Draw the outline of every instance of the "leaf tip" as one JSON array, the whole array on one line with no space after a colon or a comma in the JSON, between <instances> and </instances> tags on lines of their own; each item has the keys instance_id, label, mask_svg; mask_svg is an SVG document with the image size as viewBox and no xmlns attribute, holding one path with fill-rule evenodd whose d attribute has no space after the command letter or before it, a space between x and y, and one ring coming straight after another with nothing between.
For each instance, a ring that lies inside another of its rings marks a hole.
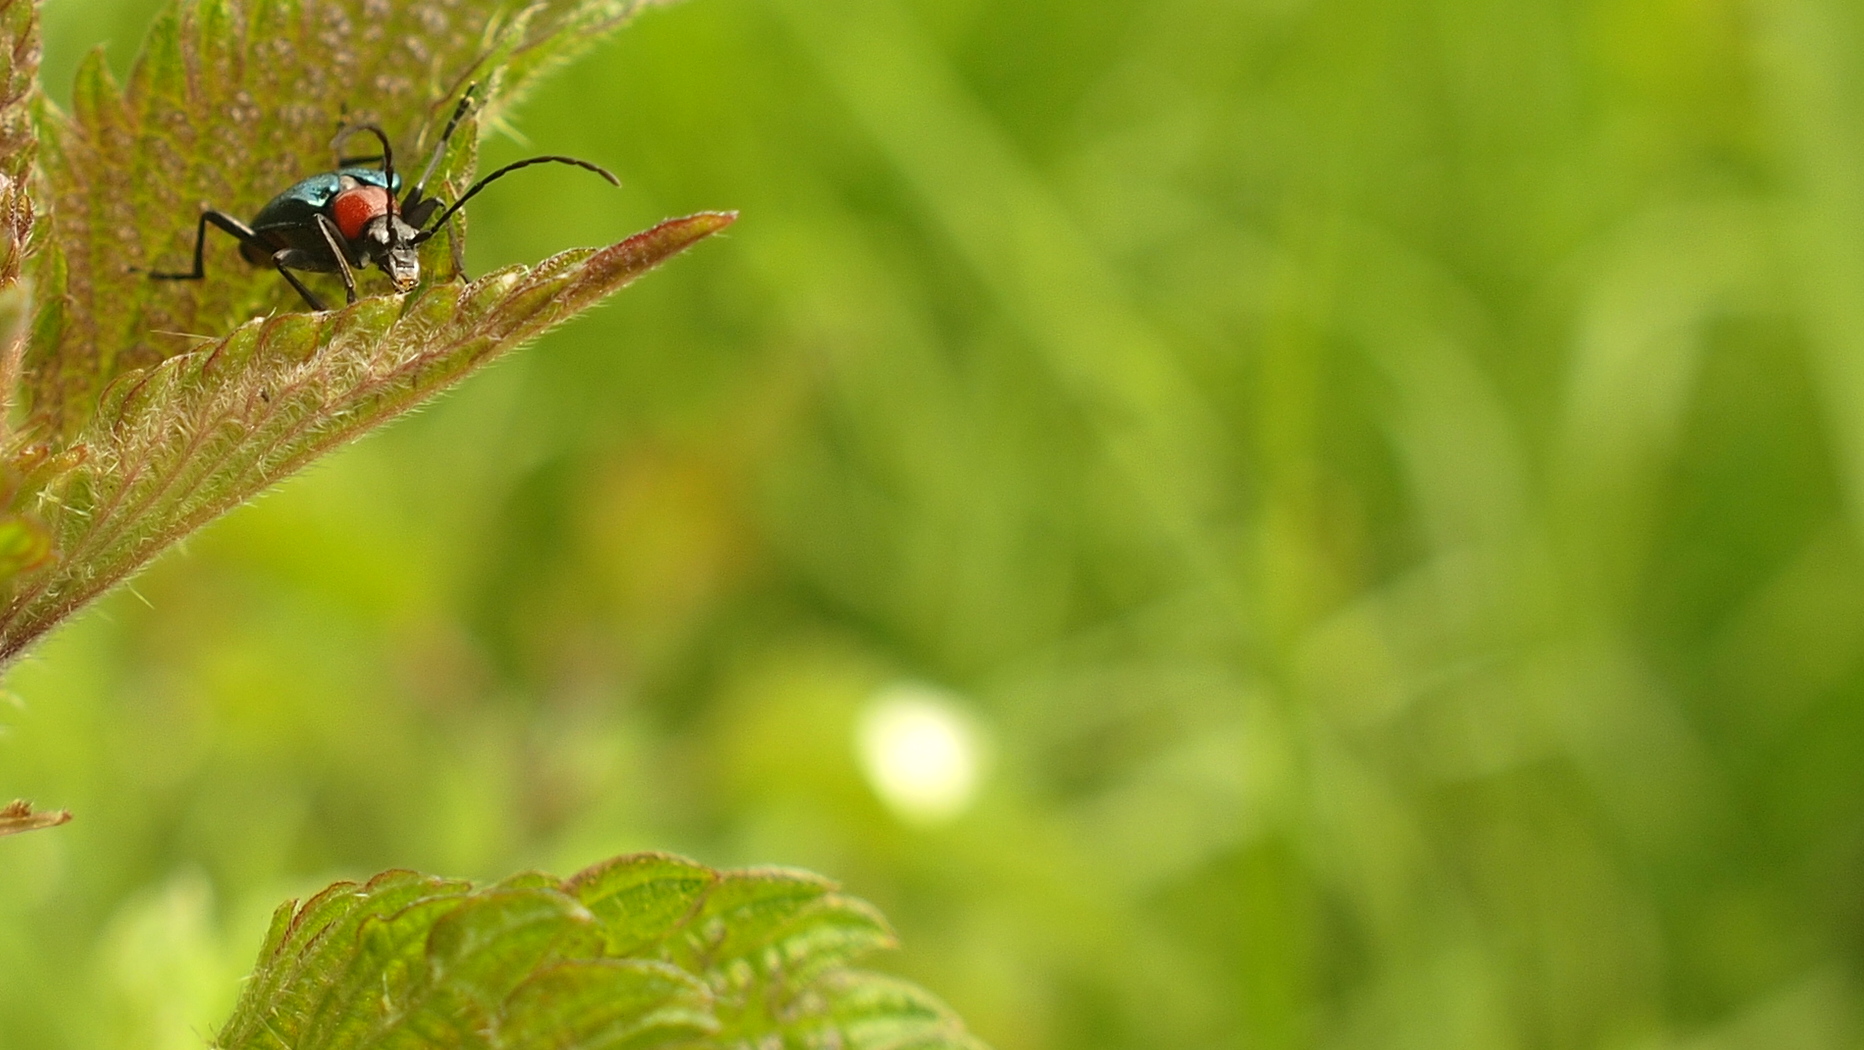
<instances>
[{"instance_id":1,"label":"leaf tip","mask_svg":"<svg viewBox=\"0 0 1864 1050\"><path fill-rule=\"evenodd\" d=\"M581 271L563 299L581 306L624 286L705 238L731 225L739 217L736 211L699 213L667 220L587 257L581 264ZM533 271L537 273L549 272L550 260Z\"/></svg>"},{"instance_id":2,"label":"leaf tip","mask_svg":"<svg viewBox=\"0 0 1864 1050\"><path fill-rule=\"evenodd\" d=\"M650 267L735 223L738 217L737 211L713 211L698 213L681 218L666 220L651 228L626 239L612 249L642 261L641 270Z\"/></svg>"},{"instance_id":3,"label":"leaf tip","mask_svg":"<svg viewBox=\"0 0 1864 1050\"><path fill-rule=\"evenodd\" d=\"M0 836L4 836L62 825L73 819L70 810L36 811L30 802L23 800L16 800L0 808Z\"/></svg>"}]
</instances>

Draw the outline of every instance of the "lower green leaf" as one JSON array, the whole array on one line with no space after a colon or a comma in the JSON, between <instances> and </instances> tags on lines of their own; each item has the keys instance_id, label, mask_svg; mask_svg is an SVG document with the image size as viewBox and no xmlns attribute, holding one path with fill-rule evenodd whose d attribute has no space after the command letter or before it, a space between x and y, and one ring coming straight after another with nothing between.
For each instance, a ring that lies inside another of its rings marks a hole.
<instances>
[{"instance_id":1,"label":"lower green leaf","mask_svg":"<svg viewBox=\"0 0 1864 1050\"><path fill-rule=\"evenodd\" d=\"M877 1050L981 1047L938 1000L907 982L846 968L853 959L892 940L877 912L819 876L779 868L722 872L664 853L614 857L564 881L532 872L483 888L396 871L362 884L340 883L304 903L282 907L237 1008L213 1045L226 1050L637 1050L755 1045Z\"/></svg>"},{"instance_id":2,"label":"lower green leaf","mask_svg":"<svg viewBox=\"0 0 1864 1050\"><path fill-rule=\"evenodd\" d=\"M716 1033L720 1027L713 1015L711 994L704 982L668 964L626 959L599 959L564 963L538 972L512 993L498 1024L498 1044L508 1050L551 1050L568 1045L589 1050L643 1050L647 1047L690 1042Z\"/></svg>"}]
</instances>

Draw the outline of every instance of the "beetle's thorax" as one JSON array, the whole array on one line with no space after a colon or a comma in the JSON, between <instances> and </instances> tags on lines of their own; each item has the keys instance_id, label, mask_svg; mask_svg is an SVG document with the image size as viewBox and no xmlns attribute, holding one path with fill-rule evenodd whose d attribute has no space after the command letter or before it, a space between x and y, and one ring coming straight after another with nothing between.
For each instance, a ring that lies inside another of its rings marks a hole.
<instances>
[{"instance_id":1,"label":"beetle's thorax","mask_svg":"<svg viewBox=\"0 0 1864 1050\"><path fill-rule=\"evenodd\" d=\"M389 214L393 203L389 191L382 187L361 182L350 175L341 175L338 180L338 190L330 199L326 207L329 216L345 239L353 242L361 236L365 228L372 220Z\"/></svg>"},{"instance_id":2,"label":"beetle's thorax","mask_svg":"<svg viewBox=\"0 0 1864 1050\"><path fill-rule=\"evenodd\" d=\"M418 232L393 211L393 199L387 189L344 175L339 179L339 189L328 205L330 216L347 243L352 259L361 266L377 265L388 275L398 291L407 291L419 280L418 252L412 241Z\"/></svg>"}]
</instances>

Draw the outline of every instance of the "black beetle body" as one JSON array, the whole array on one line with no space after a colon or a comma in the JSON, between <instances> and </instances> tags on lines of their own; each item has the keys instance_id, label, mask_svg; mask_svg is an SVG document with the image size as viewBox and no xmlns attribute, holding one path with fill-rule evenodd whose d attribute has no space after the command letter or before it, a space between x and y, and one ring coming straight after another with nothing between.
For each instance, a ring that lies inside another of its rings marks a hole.
<instances>
[{"instance_id":1,"label":"black beetle body","mask_svg":"<svg viewBox=\"0 0 1864 1050\"><path fill-rule=\"evenodd\" d=\"M251 265L273 265L314 311L327 309L292 271L337 273L342 278L350 304L357 301L355 271L375 265L388 275L398 293L410 290L420 278L418 247L433 237L468 200L493 181L514 170L538 163L562 163L594 171L616 186L620 181L605 169L586 161L555 155L533 157L504 166L476 182L449 207L424 194L424 184L438 166L453 132L472 104L473 91L469 88L449 121L420 179L400 202L395 199L401 187L387 135L375 124L345 127L338 135L338 143L356 133L371 133L382 145L381 157L340 159L338 169L312 176L292 185L261 208L249 226L221 211L208 209L200 216L191 272L149 272L153 280L204 280L203 249L207 227L211 224L239 239L242 255ZM379 160L381 168L358 166L360 162Z\"/></svg>"}]
</instances>

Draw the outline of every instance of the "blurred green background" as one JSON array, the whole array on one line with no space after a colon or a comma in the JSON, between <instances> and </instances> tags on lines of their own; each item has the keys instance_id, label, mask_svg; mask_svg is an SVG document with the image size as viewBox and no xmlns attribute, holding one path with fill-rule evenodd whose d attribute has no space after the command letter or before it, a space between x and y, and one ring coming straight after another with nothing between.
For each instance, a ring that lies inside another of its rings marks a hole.
<instances>
[{"instance_id":1,"label":"blurred green background","mask_svg":"<svg viewBox=\"0 0 1864 1050\"><path fill-rule=\"evenodd\" d=\"M196 1048L229 1007L271 906L332 879L398 866L490 879L532 865L563 874L617 851L665 847L718 865L781 862L832 873L895 919L905 947L884 963L944 995L996 1048L1813 1048L1864 1046L1864 7L1827 0L698 0L650 14L540 89L514 121L533 146L611 165L627 188L547 175L481 198L471 248L479 269L618 238L667 214L735 206L740 225L442 401L223 520L57 636L9 677L0 791L77 811L72 826L0 842L0 1047ZM146 0L47 0L47 84L62 99L78 54L102 39L125 69L151 9ZM486 166L526 151L495 138ZM886 752L889 724L920 748Z\"/></svg>"}]
</instances>

